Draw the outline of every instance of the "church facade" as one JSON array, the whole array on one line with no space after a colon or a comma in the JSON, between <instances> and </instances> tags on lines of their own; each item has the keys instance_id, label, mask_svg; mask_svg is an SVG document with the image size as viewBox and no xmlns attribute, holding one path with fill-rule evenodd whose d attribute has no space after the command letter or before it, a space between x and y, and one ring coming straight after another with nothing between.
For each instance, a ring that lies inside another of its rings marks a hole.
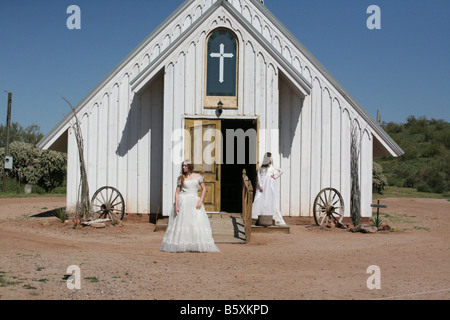
<instances>
[{"instance_id":1,"label":"church facade","mask_svg":"<svg viewBox=\"0 0 450 320\"><path fill-rule=\"evenodd\" d=\"M275 165L285 171L279 180L281 211L284 216L311 216L314 199L322 188L333 187L340 192L346 205L346 216L350 216L351 170L351 134L357 134L359 154L359 180L361 188L361 217L371 217L372 189L372 165L374 156L400 156L403 151L309 52L273 15L260 0L187 0L135 49L76 106L76 113L81 123L89 187L92 194L104 185L118 188L125 200L127 213L147 214L161 212L167 217L173 205L177 179L181 171L181 160L188 158L194 161L195 170L204 174L207 191L205 207L208 212L240 212L242 170L246 169L249 178L256 184L256 170L266 152L272 152ZM39 147L68 153L67 208L74 208L77 202L80 179L78 152L72 126L75 117L68 115L40 142Z\"/></svg>"}]
</instances>

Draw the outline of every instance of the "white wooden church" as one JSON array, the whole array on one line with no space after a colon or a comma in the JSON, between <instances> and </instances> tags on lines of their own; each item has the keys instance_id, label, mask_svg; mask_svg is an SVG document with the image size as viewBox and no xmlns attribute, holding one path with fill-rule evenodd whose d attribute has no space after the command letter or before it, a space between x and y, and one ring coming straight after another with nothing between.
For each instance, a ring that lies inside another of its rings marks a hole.
<instances>
[{"instance_id":1,"label":"white wooden church","mask_svg":"<svg viewBox=\"0 0 450 320\"><path fill-rule=\"evenodd\" d=\"M207 188L205 206L208 212L240 212L242 175L244 167L252 183L256 185L256 170L266 152L272 152L274 163L284 171L279 181L281 211L284 216L311 216L314 199L322 188L333 187L341 193L346 204L346 216L350 216L351 175L350 170L350 142L352 125L358 128L362 217L371 217L372 189L372 165L374 156L401 156L403 151L311 54L280 22L264 5L263 0L187 0L140 44L76 106L77 117L81 121L89 187L91 194L103 186L114 186L124 196L127 214L147 214L160 212L167 217L173 205L177 178L181 173L181 158L192 158L195 152L209 147L212 161L199 160L194 168L204 174ZM72 127L74 120L73 114L69 114L39 144L40 148L66 152L68 156L67 209L74 208L77 202L80 180L78 151ZM247 136L247 143L234 154L224 143L228 131L239 132L239 128ZM201 134L214 127L215 137L200 136L203 142L194 141L189 134L200 128ZM224 161L228 159L238 159L243 149L246 154L244 160ZM255 132L255 139L248 132Z\"/></svg>"}]
</instances>

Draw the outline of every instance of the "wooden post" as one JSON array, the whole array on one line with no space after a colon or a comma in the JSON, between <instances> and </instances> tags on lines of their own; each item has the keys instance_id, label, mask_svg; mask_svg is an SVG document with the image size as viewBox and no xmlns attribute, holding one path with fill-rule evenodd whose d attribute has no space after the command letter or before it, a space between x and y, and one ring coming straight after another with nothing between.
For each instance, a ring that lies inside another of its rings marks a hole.
<instances>
[{"instance_id":1,"label":"wooden post","mask_svg":"<svg viewBox=\"0 0 450 320\"><path fill-rule=\"evenodd\" d=\"M251 235L252 213L253 191L253 187L246 174L246 170L243 168L242 181L242 215L244 220L244 224L246 237L246 243L250 242Z\"/></svg>"},{"instance_id":2,"label":"wooden post","mask_svg":"<svg viewBox=\"0 0 450 320\"><path fill-rule=\"evenodd\" d=\"M11 112L12 98L12 94L10 91L8 94L7 114L7 131L5 149L5 157L9 156L9 134L11 118ZM7 183L6 180L7 175L6 173L6 169L4 169L3 172L3 191L6 192L6 187Z\"/></svg>"}]
</instances>

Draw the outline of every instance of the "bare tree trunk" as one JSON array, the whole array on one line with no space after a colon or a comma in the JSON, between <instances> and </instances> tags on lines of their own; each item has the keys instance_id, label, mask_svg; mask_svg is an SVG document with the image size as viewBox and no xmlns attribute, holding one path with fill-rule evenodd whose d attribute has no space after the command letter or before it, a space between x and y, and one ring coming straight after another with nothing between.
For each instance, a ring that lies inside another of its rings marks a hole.
<instances>
[{"instance_id":1,"label":"bare tree trunk","mask_svg":"<svg viewBox=\"0 0 450 320\"><path fill-rule=\"evenodd\" d=\"M79 157L80 167L80 188L78 193L77 206L77 217L86 219L90 217L91 213L91 204L89 196L89 188L88 184L86 167L84 157L83 137L82 136L81 126L73 106L65 97L61 96L70 106L75 118L75 122L72 126L73 131L74 131L77 143Z\"/></svg>"},{"instance_id":2,"label":"bare tree trunk","mask_svg":"<svg viewBox=\"0 0 450 320\"><path fill-rule=\"evenodd\" d=\"M359 184L359 169L360 141L358 138L358 126L352 123L351 132L351 208L350 206L351 214L351 218L354 226L358 226L360 224L361 212L361 206L360 202L361 192Z\"/></svg>"}]
</instances>

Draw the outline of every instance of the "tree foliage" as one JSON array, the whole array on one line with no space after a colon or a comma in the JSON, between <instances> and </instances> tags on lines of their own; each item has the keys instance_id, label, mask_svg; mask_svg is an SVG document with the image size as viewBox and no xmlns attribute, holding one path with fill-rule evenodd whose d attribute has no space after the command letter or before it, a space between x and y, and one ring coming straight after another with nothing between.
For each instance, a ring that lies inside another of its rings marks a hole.
<instances>
[{"instance_id":1,"label":"tree foliage","mask_svg":"<svg viewBox=\"0 0 450 320\"><path fill-rule=\"evenodd\" d=\"M41 187L47 192L51 192L54 188L62 186L66 178L67 159L66 154L48 150L43 150L36 148L36 144L42 139L43 135L37 125L32 125L24 128L15 122L10 125L9 144L9 155L13 157L13 169L8 171L8 176L15 179L21 184L30 184ZM6 139L6 127L0 125L0 173L3 177Z\"/></svg>"},{"instance_id":2,"label":"tree foliage","mask_svg":"<svg viewBox=\"0 0 450 320\"><path fill-rule=\"evenodd\" d=\"M10 144L9 153L13 158L13 169L8 171L9 177L14 178L21 184L29 184L36 185L42 188L47 192L51 192L55 188L61 186L65 180L66 176L67 160L65 154L49 150L42 150L35 147L31 144L23 142L15 141ZM0 158L4 164L5 148L0 148ZM3 164L0 168L1 175L3 175L4 167Z\"/></svg>"},{"instance_id":3,"label":"tree foliage","mask_svg":"<svg viewBox=\"0 0 450 320\"><path fill-rule=\"evenodd\" d=\"M418 118L411 116L407 118L406 123L383 122L381 125L385 130L402 148L406 153L399 158L382 158L376 159L376 162L382 166L390 185L401 187L406 187L415 188L419 191L449 194L450 190L450 152L450 124L444 120L440 119L432 119L430 120L423 116Z\"/></svg>"},{"instance_id":4,"label":"tree foliage","mask_svg":"<svg viewBox=\"0 0 450 320\"><path fill-rule=\"evenodd\" d=\"M16 122L12 122L10 126L9 135L9 143L16 141L23 142L36 146L39 141L43 138L43 134L40 132L40 128L37 124L33 124L25 128L23 128L20 124ZM7 127L3 125L0 125L0 147L5 147L6 145L7 131Z\"/></svg>"}]
</instances>

